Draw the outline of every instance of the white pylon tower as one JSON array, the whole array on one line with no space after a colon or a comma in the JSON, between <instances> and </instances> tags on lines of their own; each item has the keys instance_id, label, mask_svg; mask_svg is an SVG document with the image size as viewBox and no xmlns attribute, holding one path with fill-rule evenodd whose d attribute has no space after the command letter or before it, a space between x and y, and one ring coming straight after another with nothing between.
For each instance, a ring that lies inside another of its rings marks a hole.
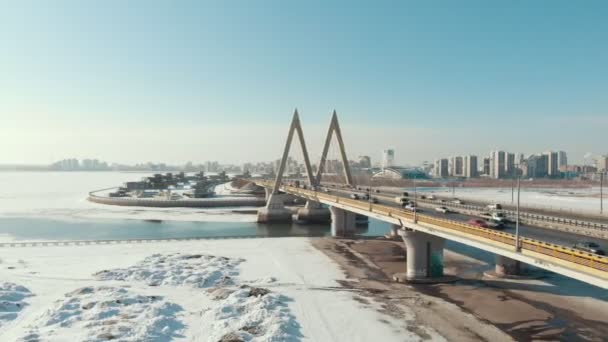
<instances>
[{"instance_id":1,"label":"white pylon tower","mask_svg":"<svg viewBox=\"0 0 608 342\"><path fill-rule=\"evenodd\" d=\"M352 178L336 113L334 109L317 174L316 177L314 176L304 138L297 108L294 113L281 159L274 184L272 189L268 194L266 206L258 210L258 222L280 222L291 221L292 217L291 212L284 207L285 195L280 193L280 188L287 162L294 133L297 132L302 150L308 180L312 188L316 189L320 182L332 137L335 132L338 141L342 160L344 164L344 172L346 180L349 185L353 184ZM300 208L297 213L299 219L310 221L325 221L329 220L329 210L323 207L317 202L308 200L304 208Z\"/></svg>"},{"instance_id":2,"label":"white pylon tower","mask_svg":"<svg viewBox=\"0 0 608 342\"><path fill-rule=\"evenodd\" d=\"M278 193L289 154L294 132L297 132L302 150L308 180L311 186L315 187L316 185L305 142L297 109L295 109L282 157L276 177L273 189L272 194Z\"/></svg>"},{"instance_id":3,"label":"white pylon tower","mask_svg":"<svg viewBox=\"0 0 608 342\"><path fill-rule=\"evenodd\" d=\"M339 146L341 157L343 164L344 176L348 185L354 186L351 172L349 162L346 153L342 136L341 131L338 120L336 111L334 109L325 142L320 162L318 168L316 177L315 184L316 185L320 184L325 165L326 160L333 133L335 133Z\"/></svg>"}]
</instances>

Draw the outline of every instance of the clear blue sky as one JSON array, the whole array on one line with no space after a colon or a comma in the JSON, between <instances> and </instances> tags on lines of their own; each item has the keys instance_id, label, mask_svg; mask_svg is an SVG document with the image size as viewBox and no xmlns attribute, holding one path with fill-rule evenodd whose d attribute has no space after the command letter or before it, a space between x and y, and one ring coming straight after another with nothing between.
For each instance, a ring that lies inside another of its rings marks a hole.
<instances>
[{"instance_id":1,"label":"clear blue sky","mask_svg":"<svg viewBox=\"0 0 608 342\"><path fill-rule=\"evenodd\" d=\"M382 147L396 147L398 161L404 164L460 153L486 154L495 147L515 152L541 152L550 148L566 150L576 162L585 152L608 153L608 1L443 1L345 2L225 1L16 1L2 5L0 16L0 162L46 162L65 157L96 157L121 162L155 160L178 162L218 159L228 162L271 159L278 156L292 110L298 106L314 156L317 151L332 109L338 110L351 156L367 153L377 160Z\"/></svg>"}]
</instances>

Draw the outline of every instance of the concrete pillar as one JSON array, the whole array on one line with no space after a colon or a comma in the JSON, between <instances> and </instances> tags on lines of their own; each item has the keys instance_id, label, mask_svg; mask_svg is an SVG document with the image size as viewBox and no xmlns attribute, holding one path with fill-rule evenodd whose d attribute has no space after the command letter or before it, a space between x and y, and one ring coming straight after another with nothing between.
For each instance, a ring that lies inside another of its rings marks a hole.
<instances>
[{"instance_id":1,"label":"concrete pillar","mask_svg":"<svg viewBox=\"0 0 608 342\"><path fill-rule=\"evenodd\" d=\"M292 212L285 208L284 203L287 194L271 194L267 201L266 206L259 209L257 215L257 221L261 223L276 222L292 222Z\"/></svg>"},{"instance_id":2,"label":"concrete pillar","mask_svg":"<svg viewBox=\"0 0 608 342\"><path fill-rule=\"evenodd\" d=\"M333 237L343 237L353 235L355 228L355 213L350 212L342 209L331 206L330 208L331 218L331 232Z\"/></svg>"},{"instance_id":3,"label":"concrete pillar","mask_svg":"<svg viewBox=\"0 0 608 342\"><path fill-rule=\"evenodd\" d=\"M297 214L297 220L301 221L305 221L311 223L325 223L329 222L331 218L329 209L322 206L319 202L308 200L303 208L298 209Z\"/></svg>"},{"instance_id":4,"label":"concrete pillar","mask_svg":"<svg viewBox=\"0 0 608 342\"><path fill-rule=\"evenodd\" d=\"M520 262L501 255L496 255L495 275L499 277L503 277L515 275L520 275L522 267Z\"/></svg>"},{"instance_id":5,"label":"concrete pillar","mask_svg":"<svg viewBox=\"0 0 608 342\"><path fill-rule=\"evenodd\" d=\"M405 229L401 229L398 234L401 235L406 246L406 257L407 263L406 280L417 280L422 279L443 277L443 251L445 239L422 232Z\"/></svg>"},{"instance_id":6,"label":"concrete pillar","mask_svg":"<svg viewBox=\"0 0 608 342\"><path fill-rule=\"evenodd\" d=\"M390 226L390 230L386 237L390 238L391 239L395 239L400 237L399 232L399 231L401 228L401 226L400 225L392 224Z\"/></svg>"}]
</instances>

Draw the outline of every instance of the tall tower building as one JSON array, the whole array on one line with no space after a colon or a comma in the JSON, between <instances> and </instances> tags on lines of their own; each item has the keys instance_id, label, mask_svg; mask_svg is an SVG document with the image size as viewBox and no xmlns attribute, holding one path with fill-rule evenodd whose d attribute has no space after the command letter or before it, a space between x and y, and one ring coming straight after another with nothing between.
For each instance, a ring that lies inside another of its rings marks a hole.
<instances>
[{"instance_id":1,"label":"tall tower building","mask_svg":"<svg viewBox=\"0 0 608 342\"><path fill-rule=\"evenodd\" d=\"M491 161L490 162L490 177L497 179L505 177L505 151L492 151L490 157Z\"/></svg>"},{"instance_id":2,"label":"tall tower building","mask_svg":"<svg viewBox=\"0 0 608 342\"><path fill-rule=\"evenodd\" d=\"M513 177L515 174L515 154L511 153L506 153L505 156L505 176L508 177Z\"/></svg>"},{"instance_id":3,"label":"tall tower building","mask_svg":"<svg viewBox=\"0 0 608 342\"><path fill-rule=\"evenodd\" d=\"M456 177L463 177L464 175L464 168L463 157L459 156L456 156L451 158L451 162L450 175Z\"/></svg>"},{"instance_id":4,"label":"tall tower building","mask_svg":"<svg viewBox=\"0 0 608 342\"><path fill-rule=\"evenodd\" d=\"M394 149L384 149L382 153L382 169L386 168L391 167L394 165L394 161L395 153Z\"/></svg>"},{"instance_id":5,"label":"tall tower building","mask_svg":"<svg viewBox=\"0 0 608 342\"><path fill-rule=\"evenodd\" d=\"M548 151L543 154L547 156L547 175L550 177L557 177L560 175L558 167L559 167L558 162L558 152Z\"/></svg>"},{"instance_id":6,"label":"tall tower building","mask_svg":"<svg viewBox=\"0 0 608 342\"><path fill-rule=\"evenodd\" d=\"M483 174L487 176L490 176L491 174L491 158L483 158Z\"/></svg>"},{"instance_id":7,"label":"tall tower building","mask_svg":"<svg viewBox=\"0 0 608 342\"><path fill-rule=\"evenodd\" d=\"M558 154L557 158L558 160L558 168L560 168L568 165L567 156L567 155L565 151L559 151Z\"/></svg>"},{"instance_id":8,"label":"tall tower building","mask_svg":"<svg viewBox=\"0 0 608 342\"><path fill-rule=\"evenodd\" d=\"M437 178L445 178L449 176L448 159L443 158L445 159L438 159L435 161L434 172L434 176Z\"/></svg>"},{"instance_id":9,"label":"tall tower building","mask_svg":"<svg viewBox=\"0 0 608 342\"><path fill-rule=\"evenodd\" d=\"M478 176L477 167L477 156L471 155L469 155L464 157L464 176L468 178L473 178Z\"/></svg>"}]
</instances>

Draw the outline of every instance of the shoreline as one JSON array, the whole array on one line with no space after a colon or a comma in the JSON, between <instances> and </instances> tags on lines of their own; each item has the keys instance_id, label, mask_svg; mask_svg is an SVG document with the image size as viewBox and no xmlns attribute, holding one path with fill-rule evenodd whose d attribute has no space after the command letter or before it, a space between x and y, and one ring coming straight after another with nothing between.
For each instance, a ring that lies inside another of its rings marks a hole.
<instances>
[{"instance_id":1,"label":"shoreline","mask_svg":"<svg viewBox=\"0 0 608 342\"><path fill-rule=\"evenodd\" d=\"M520 281L483 278L483 271L492 267L484 261L448 250L445 254L445 274L459 277L456 282L430 285L397 283L391 280L393 273L405 272L405 251L402 242L383 239L344 239L318 238L311 243L337 263L349 279L343 286L360 289L370 298L380 301L388 308L404 305L413 308L419 323L434 328L448 340L469 341L487 341L506 340L529 341L541 339L561 339L563 335L575 340L585 336L592 341L601 341L608 333L608 318L603 315L608 309L608 296L599 289L593 293L576 291L565 284L551 284L551 279L527 280ZM563 294L561 288L553 289L555 285L564 287ZM559 322L570 322L566 326Z\"/></svg>"}]
</instances>

